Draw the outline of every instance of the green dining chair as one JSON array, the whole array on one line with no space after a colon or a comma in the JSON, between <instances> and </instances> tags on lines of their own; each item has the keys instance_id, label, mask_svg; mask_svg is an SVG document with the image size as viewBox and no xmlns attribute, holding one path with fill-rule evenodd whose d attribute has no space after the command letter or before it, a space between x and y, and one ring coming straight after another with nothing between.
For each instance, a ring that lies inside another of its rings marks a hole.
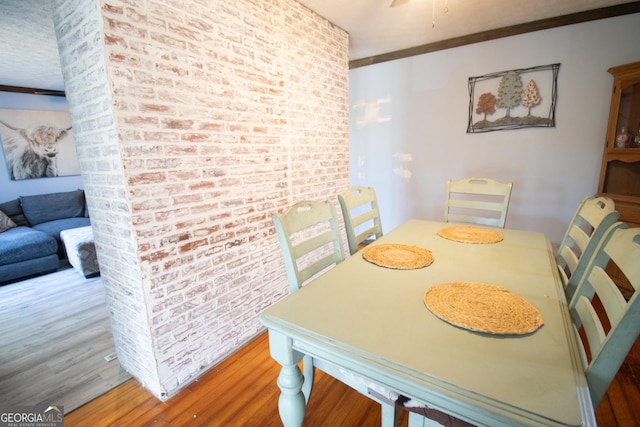
<instances>
[{"instance_id":1,"label":"green dining chair","mask_svg":"<svg viewBox=\"0 0 640 427\"><path fill-rule=\"evenodd\" d=\"M627 228L626 224L618 222L608 228L577 287L570 304L571 317L574 325L593 406L597 407L640 333L640 228ZM631 286L634 291L628 300L623 295L620 287L626 278L624 285ZM623 275L610 275L607 266L612 262Z\"/></svg>"},{"instance_id":2,"label":"green dining chair","mask_svg":"<svg viewBox=\"0 0 640 427\"><path fill-rule=\"evenodd\" d=\"M334 206L330 201L321 202L307 200L295 204L282 214L273 216L273 220L283 256L290 292L295 292L315 277L340 263L345 259L339 227ZM382 416L382 426L395 427L397 418L396 400L397 394L354 373L338 367L323 360L306 355L303 358L303 383L302 390L307 403L312 390L315 368L320 369L368 397L381 404Z\"/></svg>"},{"instance_id":3,"label":"green dining chair","mask_svg":"<svg viewBox=\"0 0 640 427\"><path fill-rule=\"evenodd\" d=\"M504 228L513 185L513 182L503 183L487 178L467 178L454 181L449 179L446 186L444 222L460 222Z\"/></svg>"},{"instance_id":4,"label":"green dining chair","mask_svg":"<svg viewBox=\"0 0 640 427\"><path fill-rule=\"evenodd\" d=\"M333 205L328 201L323 202L313 201L303 201L291 206L284 214L272 216L283 255L289 286L290 292L295 292L306 282L314 276L330 267L338 264L345 259L338 223Z\"/></svg>"},{"instance_id":5,"label":"green dining chair","mask_svg":"<svg viewBox=\"0 0 640 427\"><path fill-rule=\"evenodd\" d=\"M587 196L581 202L576 210L559 247L556 257L556 261L567 300L570 301L577 285L585 271L586 266L607 229L618 220L619 214L615 209L615 203L611 199L604 197Z\"/></svg>"},{"instance_id":6,"label":"green dining chair","mask_svg":"<svg viewBox=\"0 0 640 427\"><path fill-rule=\"evenodd\" d=\"M373 240L382 237L383 234L379 209L375 191L372 187L355 186L350 188L342 194L338 195L339 202L343 216L350 254L352 255L365 246Z\"/></svg>"}]
</instances>

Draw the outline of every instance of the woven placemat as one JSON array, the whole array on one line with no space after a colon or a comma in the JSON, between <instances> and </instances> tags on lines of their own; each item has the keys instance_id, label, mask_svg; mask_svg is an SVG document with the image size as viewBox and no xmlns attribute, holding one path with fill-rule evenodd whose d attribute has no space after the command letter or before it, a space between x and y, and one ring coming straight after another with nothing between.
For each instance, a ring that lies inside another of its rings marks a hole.
<instances>
[{"instance_id":1,"label":"woven placemat","mask_svg":"<svg viewBox=\"0 0 640 427\"><path fill-rule=\"evenodd\" d=\"M425 267L431 264L434 260L430 251L426 249L414 246L399 244L380 244L366 247L362 252L363 258L368 261L379 266L395 269L416 269Z\"/></svg>"},{"instance_id":2,"label":"woven placemat","mask_svg":"<svg viewBox=\"0 0 640 427\"><path fill-rule=\"evenodd\" d=\"M503 240L502 234L490 229L474 226L458 225L456 226L452 226L441 229L437 232L438 235L446 239L464 243L474 243L478 244L491 243L496 243Z\"/></svg>"},{"instance_id":3,"label":"woven placemat","mask_svg":"<svg viewBox=\"0 0 640 427\"><path fill-rule=\"evenodd\" d=\"M472 282L451 282L432 287L424 294L424 302L426 306L434 315L447 322L465 329L493 334L508 335L520 335L534 332L544 323L541 315L535 307L518 295L498 286Z\"/></svg>"}]
</instances>

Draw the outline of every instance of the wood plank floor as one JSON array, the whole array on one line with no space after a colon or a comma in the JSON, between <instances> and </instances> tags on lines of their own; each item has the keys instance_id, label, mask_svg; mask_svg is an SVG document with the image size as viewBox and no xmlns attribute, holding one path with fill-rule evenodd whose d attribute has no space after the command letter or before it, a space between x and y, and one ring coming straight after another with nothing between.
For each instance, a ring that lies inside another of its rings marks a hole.
<instances>
[{"instance_id":1,"label":"wood plank floor","mask_svg":"<svg viewBox=\"0 0 640 427\"><path fill-rule=\"evenodd\" d=\"M30 406L42 404L62 405L67 413L131 378L129 374L121 369L117 359L107 363L104 357L115 352L103 286L100 278L86 279L74 269L66 267L54 273L0 286L0 404Z\"/></svg>"},{"instance_id":2,"label":"wood plank floor","mask_svg":"<svg viewBox=\"0 0 640 427\"><path fill-rule=\"evenodd\" d=\"M263 333L229 358L205 374L197 381L166 402L157 400L134 380L129 381L65 416L65 426L181 426L245 426L250 427L281 426L277 408L278 388L276 384L280 366L269 357L267 333ZM322 372L318 372L311 399L305 418L305 426L347 427L380 426L380 408L376 403ZM640 340L634 346L603 401L595 411L599 427L631 427L640 426L640 386L637 379L640 372ZM399 426L407 426L407 414L401 410Z\"/></svg>"},{"instance_id":3,"label":"wood plank floor","mask_svg":"<svg viewBox=\"0 0 640 427\"><path fill-rule=\"evenodd\" d=\"M267 334L262 334L167 402L159 401L119 368L117 361L106 363L103 358L114 350L100 278L86 280L71 268L57 273L10 285L0 286L0 404L33 405L54 402L65 406L65 426L181 426L281 426L277 410L278 389L275 380L279 372L279 365L269 357ZM380 422L380 410L378 405L329 376L318 371L311 403L306 413L305 426L377 426ZM634 346L602 402L596 410L598 425L602 427L640 427L640 339ZM401 413L400 426L406 426L406 413ZM64 385L69 378L76 383Z\"/></svg>"}]
</instances>

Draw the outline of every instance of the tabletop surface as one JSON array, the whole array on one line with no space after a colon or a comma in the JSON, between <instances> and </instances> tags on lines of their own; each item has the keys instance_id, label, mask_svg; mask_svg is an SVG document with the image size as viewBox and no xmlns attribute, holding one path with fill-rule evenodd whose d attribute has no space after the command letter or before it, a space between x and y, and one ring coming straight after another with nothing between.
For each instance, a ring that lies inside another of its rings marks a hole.
<instances>
[{"instance_id":1,"label":"tabletop surface","mask_svg":"<svg viewBox=\"0 0 640 427\"><path fill-rule=\"evenodd\" d=\"M497 230L505 236L502 242L490 244L467 244L444 239L435 234L438 230L451 224L427 221L409 220L373 244L396 243L419 246L432 251L434 261L430 266L413 270L396 270L380 267L366 261L359 252L266 310L260 319L268 328L281 331L292 337L298 349L337 361L341 365L372 378L419 400L447 406L446 401L469 402L481 413L485 409L523 420L532 419L537 424L584 425L583 413L593 413L575 344L571 323L548 239L541 233L513 230ZM423 297L429 287L452 281L481 282L506 288L527 300L541 313L545 325L531 335L501 336L468 331L439 319L424 306Z\"/></svg>"}]
</instances>

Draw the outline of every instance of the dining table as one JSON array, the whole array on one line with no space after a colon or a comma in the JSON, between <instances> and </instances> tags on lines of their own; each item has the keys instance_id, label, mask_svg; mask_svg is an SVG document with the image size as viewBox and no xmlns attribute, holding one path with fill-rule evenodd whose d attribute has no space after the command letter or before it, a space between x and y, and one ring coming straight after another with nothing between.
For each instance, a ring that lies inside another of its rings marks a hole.
<instances>
[{"instance_id":1,"label":"dining table","mask_svg":"<svg viewBox=\"0 0 640 427\"><path fill-rule=\"evenodd\" d=\"M490 243L468 243L445 238L437 233L455 224L413 219L403 223L369 245L403 245L422 249L431 254L432 263L419 268L391 268L370 261L359 251L268 308L260 315L260 321L268 329L270 354L282 367L277 382L280 388L279 411L284 426L302 426L306 403L301 391L301 375L298 364L305 354L360 376L397 394L478 426L595 426L596 422L574 330L549 239L541 232L511 229L491 229L503 239ZM523 333L494 333L462 326L438 314L426 304L428 290L449 283L471 283L500 288L528 303L540 317L539 327Z\"/></svg>"}]
</instances>

